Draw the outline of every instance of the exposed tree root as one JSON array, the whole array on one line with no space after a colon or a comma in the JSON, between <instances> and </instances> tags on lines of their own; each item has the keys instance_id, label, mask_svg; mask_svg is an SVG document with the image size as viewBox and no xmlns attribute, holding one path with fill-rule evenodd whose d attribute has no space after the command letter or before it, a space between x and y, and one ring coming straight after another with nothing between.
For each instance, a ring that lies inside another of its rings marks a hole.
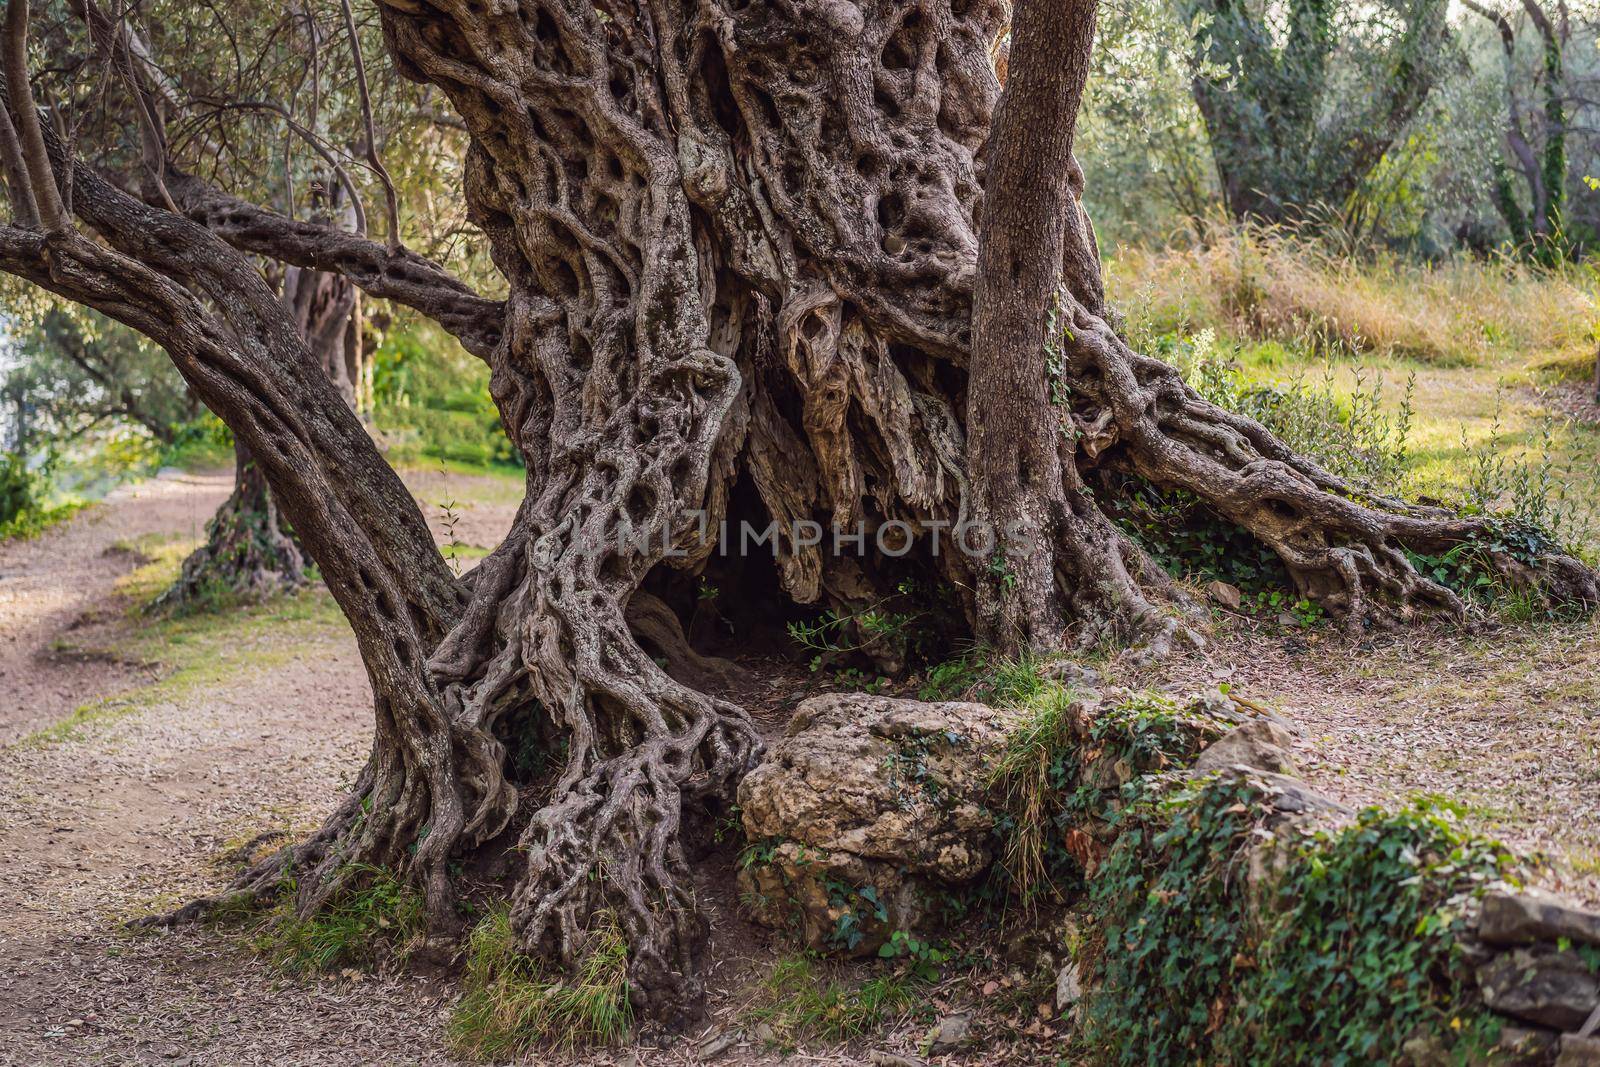
<instances>
[{"instance_id":1,"label":"exposed tree root","mask_svg":"<svg viewBox=\"0 0 1600 1067\"><path fill-rule=\"evenodd\" d=\"M1094 425L1098 452L1155 484L1185 489L1252 533L1281 557L1298 589L1355 630L1409 621L1420 612L1438 611L1465 620L1470 606L1454 591L1420 572L1406 553L1437 554L1469 541L1492 544L1497 530L1493 518L1461 517L1446 511L1378 497L1337 478L1310 459L1296 454L1257 422L1217 408L1194 393L1169 364L1134 353L1103 320L1080 307L1074 309L1066 367L1080 411L1079 426ZM1494 564L1510 581L1537 589L1553 605L1572 605L1587 609L1600 603L1595 574L1580 562L1552 551L1525 563L1503 553L1490 553Z\"/></svg>"},{"instance_id":2,"label":"exposed tree root","mask_svg":"<svg viewBox=\"0 0 1600 1067\"><path fill-rule=\"evenodd\" d=\"M178 579L149 606L153 610L184 607L220 594L245 600L255 600L306 586L306 557L273 498L264 474L243 446L236 444L235 483L233 492L207 524L207 540L184 560Z\"/></svg>"}]
</instances>

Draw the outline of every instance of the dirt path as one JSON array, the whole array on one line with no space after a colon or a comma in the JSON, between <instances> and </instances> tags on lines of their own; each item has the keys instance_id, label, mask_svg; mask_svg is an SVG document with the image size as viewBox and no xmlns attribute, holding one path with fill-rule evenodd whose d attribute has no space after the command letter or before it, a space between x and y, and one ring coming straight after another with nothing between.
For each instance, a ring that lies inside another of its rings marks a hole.
<instances>
[{"instance_id":1,"label":"dirt path","mask_svg":"<svg viewBox=\"0 0 1600 1067\"><path fill-rule=\"evenodd\" d=\"M1441 804L1469 826L1497 837L1524 854L1548 860L1537 881L1571 897L1600 907L1600 626L1593 618L1569 622L1495 627L1468 634L1442 625L1371 637L1353 646L1330 625L1311 629L1245 626L1220 636L1211 650L1155 667L1134 682L1182 692L1227 682L1242 693L1271 704L1291 719L1300 733L1296 745L1305 776L1323 792L1353 807Z\"/></svg>"},{"instance_id":2,"label":"dirt path","mask_svg":"<svg viewBox=\"0 0 1600 1067\"><path fill-rule=\"evenodd\" d=\"M0 694L0 744L8 743L42 725L57 721L89 698L128 685L139 673L128 664L63 650L62 645L91 647L103 639L106 627L114 621L107 613L113 583L133 566L132 556L116 546L153 534L199 539L209 518L231 489L231 471L200 474L173 473L119 489L71 522L30 541L0 544Z\"/></svg>"},{"instance_id":3,"label":"dirt path","mask_svg":"<svg viewBox=\"0 0 1600 1067\"><path fill-rule=\"evenodd\" d=\"M224 849L265 830L308 826L361 765L370 728L370 692L347 629L319 595L307 617L283 626L268 613L204 622L183 636L202 650L190 672L204 683L184 686L182 675L150 687L150 671L99 654L51 655L63 640L79 648L113 647L143 620L130 620L112 585L139 561L113 545L142 534L194 539L231 484L227 475L165 477L118 494L41 540L0 550L0 667L7 696L0 709L0 843L0 1064L326 1064L454 1062L442 1045L443 993L421 979L291 981L240 947L237 933L194 929L140 938L123 933L118 920L215 889L223 874L215 864ZM131 687L148 693L133 713L107 717L63 739L42 741L26 735L86 702ZM508 523L515 496L496 486L486 503L465 505L474 532L491 538ZM425 477L420 497L442 488L462 492L457 478ZM226 678L203 672L217 658Z\"/></svg>"}]
</instances>

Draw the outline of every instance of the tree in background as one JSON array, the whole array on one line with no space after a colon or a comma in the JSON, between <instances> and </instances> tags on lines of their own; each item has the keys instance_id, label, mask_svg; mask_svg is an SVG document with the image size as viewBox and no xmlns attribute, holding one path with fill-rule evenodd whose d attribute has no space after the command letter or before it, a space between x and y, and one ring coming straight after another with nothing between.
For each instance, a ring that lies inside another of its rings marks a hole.
<instances>
[{"instance_id":1,"label":"tree in background","mask_svg":"<svg viewBox=\"0 0 1600 1067\"><path fill-rule=\"evenodd\" d=\"M1192 494L1280 557L1300 592L1357 630L1468 608L1412 561L1492 536L1495 521L1381 497L1335 477L1252 421L1207 403L1166 363L1133 350L1108 324L1096 250L1071 149L1092 40L1093 8L1060 0L1023 0L1005 102L988 57L1009 7L986 0L743 3L735 0L382 1L383 38L399 71L442 92L468 134L460 193L489 245L505 296L485 295L402 244L392 201L385 241L266 208L193 175L178 152L145 153L129 189L110 180L55 129L73 109L41 108L26 69L26 4L12 0L1 41L8 94L0 157L14 222L0 227L0 268L115 318L160 342L190 386L249 449L352 627L374 694L374 740L368 764L322 828L175 917L291 891L301 915L322 910L381 866L419 887L433 934L459 934L465 880L501 870L518 948L570 966L586 957L600 923L616 923L629 943L630 992L641 1016L679 1023L700 1003L704 923L696 907L686 830L723 812L760 752L759 734L735 694L697 682L661 635L693 608L697 579L732 575L857 620L906 589L937 589L960 615L952 639L986 636L1000 653L1117 641L1159 649L1187 633L1185 596L1105 512L1125 477ZM412 497L378 451L254 257L325 271L430 317L487 364L504 428L526 460L526 496L504 541L466 576L452 575ZM1593 604L1600 592L1583 564L1549 550L1493 565L1554 603ZM768 556L717 553L722 521L779 529ZM799 535L805 522L894 549L856 555ZM177 8L166 31L175 42L218 33ZM1006 526L969 531L974 508Z\"/></svg>"},{"instance_id":2,"label":"tree in background","mask_svg":"<svg viewBox=\"0 0 1600 1067\"><path fill-rule=\"evenodd\" d=\"M135 26L89 0L76 0L61 22L45 21L41 37L61 73L48 91L70 97L74 80L97 73L120 91L104 95L105 108L79 117L96 146L141 145L137 158L115 148L98 153L102 166L137 183L137 173L154 174L175 151L220 185L264 196L290 214L364 235L369 228L355 172L364 172L368 183L393 184L380 156L381 134L408 125L391 104L416 102L368 81L361 57L361 28L346 5L304 1L279 9L255 8L232 19L233 46L221 51L189 45L154 62L167 24L157 19ZM306 580L304 555L246 444L235 437L235 490L208 524L206 540L185 562L179 578L157 603L174 607L222 591L250 597L301 586ZM297 326L341 395L354 406L365 371L359 291L347 278L311 266L268 264L266 268ZM391 208L384 223L392 230L399 224ZM160 191L169 204L172 190Z\"/></svg>"},{"instance_id":3,"label":"tree in background","mask_svg":"<svg viewBox=\"0 0 1600 1067\"><path fill-rule=\"evenodd\" d=\"M195 419L203 410L173 370L165 353L141 335L93 311L57 304L43 308L35 321L13 319L15 362L0 387L11 412L12 436L6 447L24 453L46 441L56 448L120 421L137 426L163 447L174 444L182 425Z\"/></svg>"},{"instance_id":4,"label":"tree in background","mask_svg":"<svg viewBox=\"0 0 1600 1067\"><path fill-rule=\"evenodd\" d=\"M1380 0L1375 4L1332 0L1288 0L1283 5L1255 0L1187 0L1184 12L1194 27L1192 94L1204 120L1225 206L1234 218L1296 223L1321 207L1342 208L1415 118L1446 66L1450 51L1446 0Z\"/></svg>"},{"instance_id":5,"label":"tree in background","mask_svg":"<svg viewBox=\"0 0 1600 1067\"><path fill-rule=\"evenodd\" d=\"M1523 11L1536 32L1540 63L1528 78L1519 67L1517 30L1505 13L1472 0L1463 0L1463 6L1491 22L1499 39L1504 62L1505 109L1502 136L1503 151L1493 159L1495 204L1509 230L1514 244L1539 259L1561 258L1571 250L1563 231L1568 182L1568 106L1570 89L1567 83L1565 55L1572 33L1564 3L1554 21L1536 0L1522 0ZM1519 197L1512 173L1520 179L1525 195ZM1536 105L1523 95L1525 87L1539 101Z\"/></svg>"}]
</instances>

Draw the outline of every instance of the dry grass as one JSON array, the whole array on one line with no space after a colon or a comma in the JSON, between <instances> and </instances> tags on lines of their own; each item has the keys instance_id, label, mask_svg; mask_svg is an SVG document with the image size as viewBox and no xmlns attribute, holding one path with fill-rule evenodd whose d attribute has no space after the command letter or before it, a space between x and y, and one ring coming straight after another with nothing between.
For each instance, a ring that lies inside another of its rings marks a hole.
<instances>
[{"instance_id":1,"label":"dry grass","mask_svg":"<svg viewBox=\"0 0 1600 1067\"><path fill-rule=\"evenodd\" d=\"M1486 261L1458 258L1431 265L1409 262L1383 252L1354 258L1278 231L1252 227L1212 227L1205 245L1157 250L1125 248L1107 263L1108 289L1120 299L1134 337L1210 327L1221 333L1255 339L1289 341L1310 337L1346 352L1405 358L1444 366L1483 363L1503 353L1537 351L1548 364L1586 364L1593 360L1599 316L1594 305L1595 275L1577 268L1554 273L1504 259Z\"/></svg>"},{"instance_id":2,"label":"dry grass","mask_svg":"<svg viewBox=\"0 0 1600 1067\"><path fill-rule=\"evenodd\" d=\"M1291 388L1300 380L1327 381L1336 399L1349 403L1382 379L1382 407L1394 413L1408 391L1416 413L1410 422L1402 492L1459 501L1487 456L1545 473L1571 513L1578 542L1600 546L1600 498L1594 479L1600 468L1600 423L1568 418L1556 394L1562 378L1589 378L1600 338L1600 273L1590 268L1538 269L1509 260L1457 258L1428 266L1380 253L1353 256L1275 230L1213 227L1207 243L1155 250L1123 248L1107 264L1108 289L1135 344L1154 352L1211 330L1219 349L1238 363L1245 381Z\"/></svg>"}]
</instances>

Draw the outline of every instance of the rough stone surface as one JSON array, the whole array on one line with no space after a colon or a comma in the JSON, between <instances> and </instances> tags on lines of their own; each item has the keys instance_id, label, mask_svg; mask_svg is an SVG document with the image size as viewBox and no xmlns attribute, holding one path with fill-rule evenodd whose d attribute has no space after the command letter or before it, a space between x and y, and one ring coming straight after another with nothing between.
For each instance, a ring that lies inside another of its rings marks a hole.
<instances>
[{"instance_id":1,"label":"rough stone surface","mask_svg":"<svg viewBox=\"0 0 1600 1067\"><path fill-rule=\"evenodd\" d=\"M1548 892L1535 889L1521 892L1490 892L1483 897L1478 930L1480 939L1494 944L1521 945L1542 941L1554 942L1564 938L1576 943L1600 945L1600 914L1572 907Z\"/></svg>"},{"instance_id":2,"label":"rough stone surface","mask_svg":"<svg viewBox=\"0 0 1600 1067\"><path fill-rule=\"evenodd\" d=\"M958 1013L945 1016L938 1021L930 1033L927 1043L928 1051L934 1054L953 1051L965 1043L970 1035L971 1025L971 1016L967 1013Z\"/></svg>"},{"instance_id":3,"label":"rough stone surface","mask_svg":"<svg viewBox=\"0 0 1600 1067\"><path fill-rule=\"evenodd\" d=\"M1274 722L1264 719L1257 719L1245 723L1228 732L1201 752L1193 766L1196 772L1204 773L1239 766L1292 776L1298 773L1291 754L1292 737L1286 729Z\"/></svg>"},{"instance_id":4,"label":"rough stone surface","mask_svg":"<svg viewBox=\"0 0 1600 1067\"><path fill-rule=\"evenodd\" d=\"M1510 1067L1517 1067L1521 1065L1548 1064L1555 1052L1559 1035L1547 1030L1531 1029L1507 1025L1503 1027L1495 1049L1501 1058L1492 1062L1506 1064Z\"/></svg>"},{"instance_id":5,"label":"rough stone surface","mask_svg":"<svg viewBox=\"0 0 1600 1067\"><path fill-rule=\"evenodd\" d=\"M740 784L739 801L753 860L740 874L741 886L757 920L795 933L807 946L846 949L862 955L873 951L896 929L915 929L931 916L938 891L971 882L989 866L993 816L984 803L987 772L1016 714L974 703L930 703L858 694L829 694L804 701L766 759Z\"/></svg>"},{"instance_id":6,"label":"rough stone surface","mask_svg":"<svg viewBox=\"0 0 1600 1067\"><path fill-rule=\"evenodd\" d=\"M1539 948L1515 949L1497 956L1476 971L1485 1003L1496 1012L1561 1031L1576 1031L1600 1005L1600 980L1577 952Z\"/></svg>"},{"instance_id":7,"label":"rough stone surface","mask_svg":"<svg viewBox=\"0 0 1600 1067\"><path fill-rule=\"evenodd\" d=\"M1556 1067L1600 1067L1600 1038L1590 1037L1586 1038L1568 1034L1561 1038L1558 1056L1556 1060Z\"/></svg>"},{"instance_id":8,"label":"rough stone surface","mask_svg":"<svg viewBox=\"0 0 1600 1067\"><path fill-rule=\"evenodd\" d=\"M1061 1011L1078 1003L1084 997L1078 963L1072 962L1063 966L1057 976L1055 999L1057 1010Z\"/></svg>"}]
</instances>

